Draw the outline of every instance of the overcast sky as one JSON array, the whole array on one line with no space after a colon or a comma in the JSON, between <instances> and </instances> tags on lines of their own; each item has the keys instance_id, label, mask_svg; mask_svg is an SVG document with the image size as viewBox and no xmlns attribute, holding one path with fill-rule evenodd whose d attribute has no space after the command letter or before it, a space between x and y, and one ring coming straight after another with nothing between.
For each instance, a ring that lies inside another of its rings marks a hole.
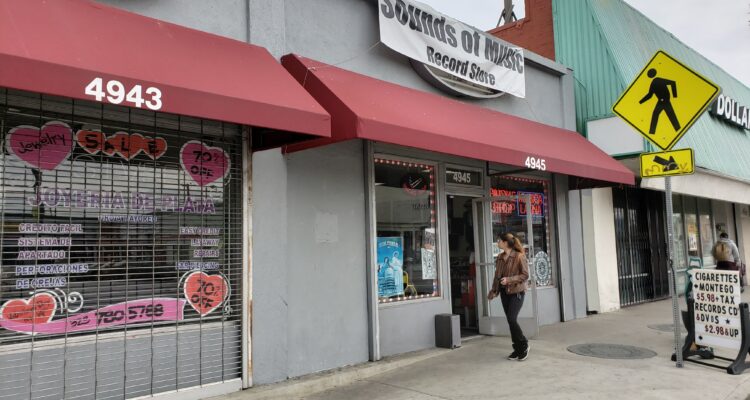
<instances>
[{"instance_id":1,"label":"overcast sky","mask_svg":"<svg viewBox=\"0 0 750 400\"><path fill-rule=\"evenodd\" d=\"M689 46L696 50L750 87L750 21L750 0L624 0ZM439 11L483 30L494 28L498 21L504 0L421 0ZM523 0L514 0L517 18L523 18Z\"/></svg>"}]
</instances>

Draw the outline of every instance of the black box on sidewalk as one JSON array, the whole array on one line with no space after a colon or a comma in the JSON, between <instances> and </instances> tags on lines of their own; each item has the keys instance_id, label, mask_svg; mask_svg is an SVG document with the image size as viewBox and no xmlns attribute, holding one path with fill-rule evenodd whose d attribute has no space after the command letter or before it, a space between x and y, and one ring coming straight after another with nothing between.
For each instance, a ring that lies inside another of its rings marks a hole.
<instances>
[{"instance_id":1,"label":"black box on sidewalk","mask_svg":"<svg viewBox=\"0 0 750 400\"><path fill-rule=\"evenodd\" d=\"M437 314L435 317L435 343L436 347L453 349L461 346L460 323L459 315L447 314Z\"/></svg>"}]
</instances>

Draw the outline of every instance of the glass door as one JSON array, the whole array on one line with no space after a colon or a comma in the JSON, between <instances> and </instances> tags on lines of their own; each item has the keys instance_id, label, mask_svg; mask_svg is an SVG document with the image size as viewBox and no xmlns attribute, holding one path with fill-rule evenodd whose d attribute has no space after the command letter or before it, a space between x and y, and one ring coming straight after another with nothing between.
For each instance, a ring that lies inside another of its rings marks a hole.
<instances>
[{"instance_id":1,"label":"glass door","mask_svg":"<svg viewBox=\"0 0 750 400\"><path fill-rule=\"evenodd\" d=\"M476 262L478 323L480 334L489 335L509 336L510 333L499 296L491 301L486 298L492 287L495 270L495 259L501 253L496 240L498 235L509 232L521 240L530 266L532 265L534 252L533 219L534 214L530 194L520 194L515 196L487 197L474 199L472 205L474 228ZM527 337L535 337L538 332L538 304L535 271L530 267L529 272L528 290L518 321ZM522 216L523 218L512 218L517 222L511 225L502 215Z\"/></svg>"}]
</instances>

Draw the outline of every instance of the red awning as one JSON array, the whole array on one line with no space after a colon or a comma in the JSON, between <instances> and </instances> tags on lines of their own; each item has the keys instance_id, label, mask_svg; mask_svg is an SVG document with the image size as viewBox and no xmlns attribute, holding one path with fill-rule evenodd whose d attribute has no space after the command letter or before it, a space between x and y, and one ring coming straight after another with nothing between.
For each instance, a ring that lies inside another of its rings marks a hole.
<instances>
[{"instance_id":1,"label":"red awning","mask_svg":"<svg viewBox=\"0 0 750 400\"><path fill-rule=\"evenodd\" d=\"M282 63L332 116L332 139L322 139L288 147L290 152L323 143L356 138L367 139L516 166L525 168L528 157L544 160L547 171L600 181L633 185L635 179L633 173L576 132L554 127L375 79L295 55L282 56Z\"/></svg>"},{"instance_id":2,"label":"red awning","mask_svg":"<svg viewBox=\"0 0 750 400\"><path fill-rule=\"evenodd\" d=\"M322 136L330 136L330 116L289 75L269 52L264 48L149 18L86 0L2 0L0 4L0 86L36 92L90 100L95 98L85 94L86 87L96 78L102 78L104 91L108 82L115 80L122 83L126 94L138 84L144 93L150 86L160 90L162 107L158 111ZM154 107L158 101L143 93ZM124 101L119 104L135 107L132 102ZM140 108L149 109L143 103ZM120 88L114 83L113 90Z\"/></svg>"}]
</instances>

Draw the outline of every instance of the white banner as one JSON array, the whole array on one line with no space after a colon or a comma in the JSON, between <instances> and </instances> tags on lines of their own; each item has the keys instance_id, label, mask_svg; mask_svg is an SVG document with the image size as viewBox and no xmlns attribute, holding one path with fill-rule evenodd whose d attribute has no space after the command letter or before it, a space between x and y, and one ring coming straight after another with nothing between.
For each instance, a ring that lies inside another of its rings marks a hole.
<instances>
[{"instance_id":1,"label":"white banner","mask_svg":"<svg viewBox=\"0 0 750 400\"><path fill-rule=\"evenodd\" d=\"M736 350L740 350L742 336L740 310L739 306L741 301L740 290L740 280L738 271L732 271L701 269L694 269L689 271L691 278L692 291L694 300L694 319L696 343L700 345L722 347Z\"/></svg>"},{"instance_id":2,"label":"white banner","mask_svg":"<svg viewBox=\"0 0 750 400\"><path fill-rule=\"evenodd\" d=\"M521 98L525 98L525 82L523 49L510 44L484 32L451 18L444 16L428 6L413 0L379 0L380 37L382 42L394 50L411 58L478 85L508 93Z\"/></svg>"}]
</instances>

